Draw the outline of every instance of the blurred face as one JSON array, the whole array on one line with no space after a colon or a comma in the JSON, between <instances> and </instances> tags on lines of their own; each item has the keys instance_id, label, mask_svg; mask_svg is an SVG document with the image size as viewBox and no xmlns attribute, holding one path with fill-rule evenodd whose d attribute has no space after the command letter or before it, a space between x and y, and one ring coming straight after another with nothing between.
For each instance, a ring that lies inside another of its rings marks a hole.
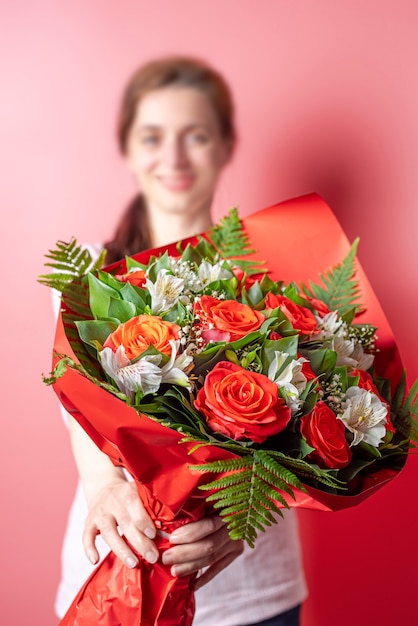
<instances>
[{"instance_id":1,"label":"blurred face","mask_svg":"<svg viewBox=\"0 0 418 626\"><path fill-rule=\"evenodd\" d=\"M127 161L136 178L150 210L174 213L193 213L210 207L215 188L220 172L228 160L231 152L229 144L221 137L217 118L210 102L205 94L197 88L174 86L154 90L143 97L139 103L129 137L127 149Z\"/></svg>"}]
</instances>

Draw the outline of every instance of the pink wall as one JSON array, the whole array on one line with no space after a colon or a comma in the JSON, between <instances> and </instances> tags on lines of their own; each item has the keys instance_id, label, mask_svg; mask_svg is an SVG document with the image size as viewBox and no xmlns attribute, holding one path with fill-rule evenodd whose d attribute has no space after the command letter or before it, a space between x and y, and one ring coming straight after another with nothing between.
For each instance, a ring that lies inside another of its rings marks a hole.
<instances>
[{"instance_id":1,"label":"pink wall","mask_svg":"<svg viewBox=\"0 0 418 626\"><path fill-rule=\"evenodd\" d=\"M332 206L350 238L361 235L360 259L390 320L411 378L418 376L415 319L417 307L417 193L418 83L415 76L418 59L416 29L418 10L412 0L333 1L176 0L103 2L78 0L2 0L0 12L1 77L0 120L2 188L2 336L3 390L1 396L2 442L1 623L55 625L52 606L59 567L59 550L66 514L76 480L65 429L61 423L54 393L41 385L40 372L48 372L53 332L52 314L48 292L36 283L36 275L43 270L43 253L59 239L75 235L81 241L101 240L110 234L118 213L134 187L118 156L112 139L117 98L124 80L137 64L160 53L181 52L203 56L224 70L236 94L241 141L235 160L227 173L217 199L216 216L238 202L244 215L283 199L316 190ZM416 624L417 548L415 537L418 508L415 485L418 463L413 458L400 478L358 509L334 514L304 512L300 515L311 596L305 608L304 626Z\"/></svg>"}]
</instances>

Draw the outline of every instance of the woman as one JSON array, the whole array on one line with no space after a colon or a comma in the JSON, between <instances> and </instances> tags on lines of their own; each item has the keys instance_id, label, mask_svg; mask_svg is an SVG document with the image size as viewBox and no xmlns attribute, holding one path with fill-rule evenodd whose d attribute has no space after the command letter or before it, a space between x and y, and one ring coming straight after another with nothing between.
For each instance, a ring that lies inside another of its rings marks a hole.
<instances>
[{"instance_id":1,"label":"woman","mask_svg":"<svg viewBox=\"0 0 418 626\"><path fill-rule=\"evenodd\" d=\"M194 624L201 626L237 626L243 624L298 625L299 607L305 596L305 586L301 567L296 525L293 512L286 513L285 518L258 539L256 549L252 550L229 538L221 519L214 516L179 528L170 538L172 546L160 556L153 541L156 531L139 498L134 483L99 450L75 421L70 419L71 439L82 487L77 493L70 517L63 557L63 577L57 599L57 613L62 616L89 572L80 559L81 534L85 552L93 566L100 560L95 538L100 534L107 547L100 550L102 558L109 548L129 567L136 567L139 554L152 564L159 558L172 567L173 575L183 576L204 569L196 584L197 609ZM219 176L232 155L236 139L233 121L233 106L228 87L222 77L204 63L188 58L168 58L152 62L139 69L128 84L122 99L118 129L120 149L139 186L140 193L128 208L117 229L114 239L106 244L108 263L150 247L157 247L207 230L211 225L211 204Z\"/></svg>"}]
</instances>

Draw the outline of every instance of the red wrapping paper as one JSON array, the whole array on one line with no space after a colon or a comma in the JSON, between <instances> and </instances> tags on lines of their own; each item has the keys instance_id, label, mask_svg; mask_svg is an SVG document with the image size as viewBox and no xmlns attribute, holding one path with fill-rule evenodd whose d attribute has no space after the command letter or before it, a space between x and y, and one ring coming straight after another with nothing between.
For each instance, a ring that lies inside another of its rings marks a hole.
<instances>
[{"instance_id":1,"label":"red wrapping paper","mask_svg":"<svg viewBox=\"0 0 418 626\"><path fill-rule=\"evenodd\" d=\"M135 479L142 500L161 532L157 539L157 546L162 550L167 542L163 535L172 531L176 526L197 520L213 511L205 499L209 493L198 490L199 485L208 482L208 475L190 470L188 466L233 457L231 452L212 446L201 447L188 455L194 444L179 443L182 435L144 416L139 417L135 411L120 400L92 383L74 370L69 369L53 386L63 405L75 418L95 442L116 464L125 467ZM172 578L169 567L159 563L152 565L141 559L138 567L132 570L124 565L111 553L96 569L82 588L60 625L113 626L137 624L144 626L190 626L194 615L193 577ZM318 279L318 275L342 260L348 252L350 245L333 213L318 195L309 195L273 206L243 219L244 226L257 253L253 257L265 261L273 280L304 282ZM379 358L376 363L377 372L395 381L399 378L402 366L390 327L375 295L359 263L357 275L360 286L362 303L366 310L365 321L378 327ZM308 487L308 493L296 491L296 501L286 497L290 506L330 511L355 506L397 475L395 470L383 469L358 481L354 495L334 495ZM57 326L55 351L73 356L60 319ZM169 253L175 253L174 245L162 249L143 252L133 257L142 262L168 248Z\"/></svg>"}]
</instances>

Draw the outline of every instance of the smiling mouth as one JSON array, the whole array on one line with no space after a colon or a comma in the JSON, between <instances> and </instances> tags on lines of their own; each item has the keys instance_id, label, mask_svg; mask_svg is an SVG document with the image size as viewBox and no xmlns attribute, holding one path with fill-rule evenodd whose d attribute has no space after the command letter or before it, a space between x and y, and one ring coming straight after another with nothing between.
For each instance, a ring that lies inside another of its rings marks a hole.
<instances>
[{"instance_id":1,"label":"smiling mouth","mask_svg":"<svg viewBox=\"0 0 418 626\"><path fill-rule=\"evenodd\" d=\"M167 189L171 191L183 191L189 189L192 185L194 181L194 178L190 176L180 176L176 177L160 177L159 180L162 185Z\"/></svg>"}]
</instances>

